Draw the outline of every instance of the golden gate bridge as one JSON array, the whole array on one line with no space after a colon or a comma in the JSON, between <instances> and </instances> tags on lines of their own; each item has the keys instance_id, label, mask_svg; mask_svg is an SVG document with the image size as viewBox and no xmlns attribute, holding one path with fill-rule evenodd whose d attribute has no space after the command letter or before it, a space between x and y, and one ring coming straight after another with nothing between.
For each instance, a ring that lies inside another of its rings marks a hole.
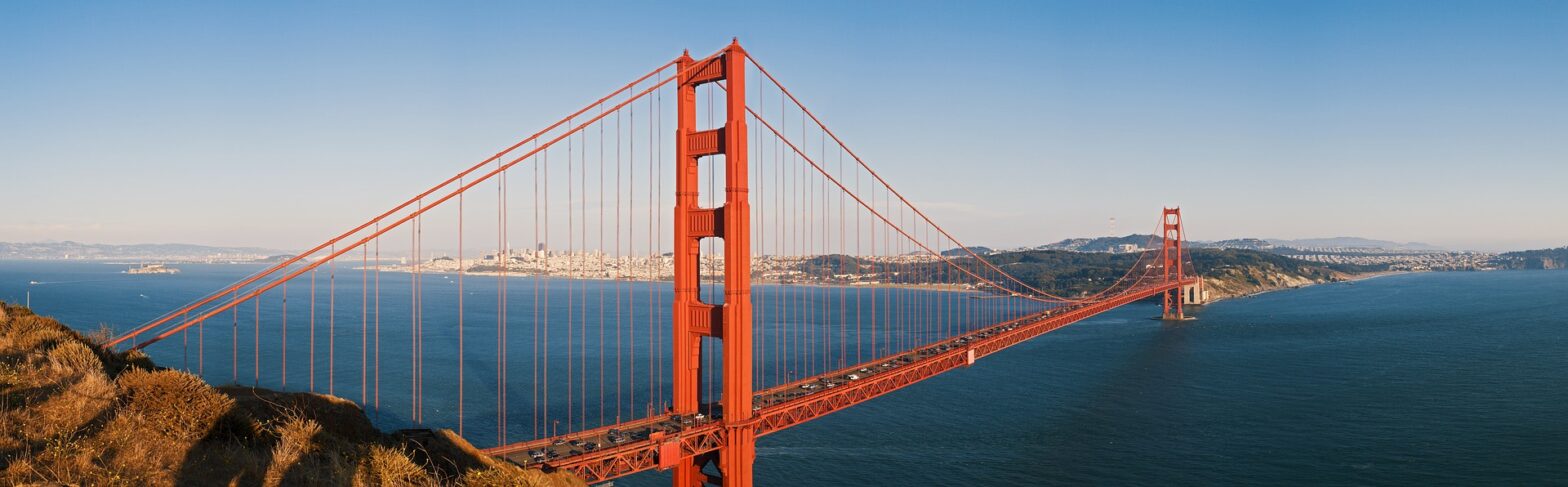
<instances>
[{"instance_id":1,"label":"golden gate bridge","mask_svg":"<svg viewBox=\"0 0 1568 487\"><path fill-rule=\"evenodd\" d=\"M491 455L531 468L567 470L592 483L649 470L672 470L675 485L751 485L757 439L975 362L991 353L1128 303L1159 296L1165 319L1179 319L1197 281L1186 258L1180 209L1163 209L1156 236L1123 275L1095 293L1049 293L967 247L897 191L736 42L703 58L682 54L544 129L329 240L125 332L110 346L179 348L187 370L233 382L338 395L411 424L452 428ZM523 250L510 247L519 238L532 244Z\"/></svg>"}]
</instances>

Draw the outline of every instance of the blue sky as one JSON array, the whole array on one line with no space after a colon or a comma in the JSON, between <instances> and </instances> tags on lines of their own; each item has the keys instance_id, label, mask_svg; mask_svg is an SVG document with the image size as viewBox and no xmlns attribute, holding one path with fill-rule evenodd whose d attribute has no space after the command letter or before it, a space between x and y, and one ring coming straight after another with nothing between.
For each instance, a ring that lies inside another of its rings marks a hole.
<instances>
[{"instance_id":1,"label":"blue sky","mask_svg":"<svg viewBox=\"0 0 1568 487\"><path fill-rule=\"evenodd\" d=\"M0 5L0 165L6 179L0 241L179 242L296 248L315 243L486 156L687 48L707 53L735 36L895 185L971 245L1013 246L1109 232L1108 217L1122 222L1115 234L1145 230L1163 204L1184 206L1193 238L1361 236L1482 250L1568 245L1568 2L933 2L805 2L680 4L558 2L536 5L503 3L79 2L12 1Z\"/></svg>"}]
</instances>

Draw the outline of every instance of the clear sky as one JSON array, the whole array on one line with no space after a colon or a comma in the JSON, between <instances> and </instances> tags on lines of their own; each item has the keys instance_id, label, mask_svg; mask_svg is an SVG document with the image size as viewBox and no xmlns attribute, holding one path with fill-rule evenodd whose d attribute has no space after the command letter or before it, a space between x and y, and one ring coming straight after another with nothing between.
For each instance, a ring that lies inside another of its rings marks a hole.
<instances>
[{"instance_id":1,"label":"clear sky","mask_svg":"<svg viewBox=\"0 0 1568 487\"><path fill-rule=\"evenodd\" d=\"M1192 238L1360 236L1479 250L1568 245L1568 2L1105 1L988 3L952 2L585 3L119 2L8 1L0 4L0 241L70 240L107 243L175 242L296 248L319 242L499 149L686 49L707 53L736 36L897 187L971 245L1014 246L1091 235L1140 231L1151 226L1161 205L1183 205Z\"/></svg>"}]
</instances>

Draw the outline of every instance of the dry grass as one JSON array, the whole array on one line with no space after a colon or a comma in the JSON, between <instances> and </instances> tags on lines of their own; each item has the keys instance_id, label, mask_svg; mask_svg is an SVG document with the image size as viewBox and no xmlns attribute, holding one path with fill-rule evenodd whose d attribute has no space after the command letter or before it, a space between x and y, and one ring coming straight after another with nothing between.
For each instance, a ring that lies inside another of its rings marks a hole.
<instances>
[{"instance_id":1,"label":"dry grass","mask_svg":"<svg viewBox=\"0 0 1568 487\"><path fill-rule=\"evenodd\" d=\"M234 407L234 399L219 393L200 379L188 373L171 370L147 370L135 369L122 374L115 380L121 402L116 421L137 422L127 428L155 433L159 436L158 440L180 443L199 441Z\"/></svg>"},{"instance_id":2,"label":"dry grass","mask_svg":"<svg viewBox=\"0 0 1568 487\"><path fill-rule=\"evenodd\" d=\"M302 457L319 449L315 438L321 431L320 424L310 420L294 417L287 420L277 428L278 440L271 453L270 463L262 485L269 487L282 485L289 472L298 466Z\"/></svg>"},{"instance_id":3,"label":"dry grass","mask_svg":"<svg viewBox=\"0 0 1568 487\"><path fill-rule=\"evenodd\" d=\"M96 353L86 345L78 342L65 342L49 350L47 356L51 367L55 373L92 373L101 372L102 363Z\"/></svg>"},{"instance_id":4,"label":"dry grass","mask_svg":"<svg viewBox=\"0 0 1568 487\"><path fill-rule=\"evenodd\" d=\"M538 470L528 470L520 468L514 465L497 462L489 468L469 471L460 480L461 485L476 487L523 487L549 485L584 485L581 481L563 472L544 473Z\"/></svg>"},{"instance_id":5,"label":"dry grass","mask_svg":"<svg viewBox=\"0 0 1568 487\"><path fill-rule=\"evenodd\" d=\"M189 373L157 368L143 355L110 353L97 346L110 335L102 329L87 337L51 319L0 302L0 485L53 484L143 487L168 485L541 486L580 486L584 483L567 475L520 469L487 457L447 430L436 431L430 438L402 439L376 430L355 403L330 396L236 387L214 388Z\"/></svg>"},{"instance_id":6,"label":"dry grass","mask_svg":"<svg viewBox=\"0 0 1568 487\"><path fill-rule=\"evenodd\" d=\"M372 446L361 462L355 476L355 483L361 485L416 486L435 485L435 481L426 470L412 461L403 451L385 446Z\"/></svg>"}]
</instances>

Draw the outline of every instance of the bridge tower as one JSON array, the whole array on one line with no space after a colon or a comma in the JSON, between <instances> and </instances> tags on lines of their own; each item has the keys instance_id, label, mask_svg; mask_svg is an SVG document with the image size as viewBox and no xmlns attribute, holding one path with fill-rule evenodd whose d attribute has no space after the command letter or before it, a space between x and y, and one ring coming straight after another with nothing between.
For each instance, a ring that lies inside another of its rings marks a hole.
<instances>
[{"instance_id":1,"label":"bridge tower","mask_svg":"<svg viewBox=\"0 0 1568 487\"><path fill-rule=\"evenodd\" d=\"M694 415L702 402L714 399L698 397L704 337L712 337L722 345L720 406L726 442L717 452L674 461L674 486L692 487L710 483L725 486L751 486L756 436L752 420L753 371L750 232L748 186L745 65L747 56L737 41L732 43L718 56L699 62L684 54L676 63L680 74L677 98L676 161L676 193L674 213L673 392L673 414ZM722 238L724 266L724 294L721 302L704 301L700 293L701 240L705 238ZM699 207L699 164L704 157L714 164L713 156L721 156L724 165L725 203L717 208ZM723 81L725 120L723 125L699 131L697 124L696 87ZM708 464L717 464L719 477L702 471Z\"/></svg>"},{"instance_id":2,"label":"bridge tower","mask_svg":"<svg viewBox=\"0 0 1568 487\"><path fill-rule=\"evenodd\" d=\"M1180 209L1181 208L1164 208L1162 216L1162 247L1161 251L1165 283L1180 282L1184 277L1183 267L1185 259L1184 250L1184 237ZM1184 320L1183 305L1186 298L1183 287L1179 286L1164 292L1162 299L1163 305L1162 320Z\"/></svg>"}]
</instances>

